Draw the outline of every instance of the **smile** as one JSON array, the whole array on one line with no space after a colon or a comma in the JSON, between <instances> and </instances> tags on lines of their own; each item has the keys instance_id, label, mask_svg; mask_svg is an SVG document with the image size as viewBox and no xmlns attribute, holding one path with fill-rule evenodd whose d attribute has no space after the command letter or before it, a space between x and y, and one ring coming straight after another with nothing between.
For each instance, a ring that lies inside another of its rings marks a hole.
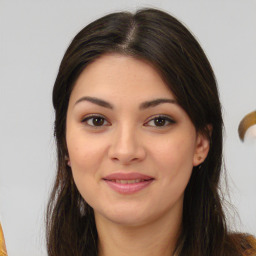
<instances>
[{"instance_id":1,"label":"smile","mask_svg":"<svg viewBox=\"0 0 256 256\"><path fill-rule=\"evenodd\" d=\"M154 178L149 176L144 175L139 173L114 173L103 178L103 179L111 189L119 193L124 194L132 194L140 191L144 189L150 185L153 182Z\"/></svg>"},{"instance_id":2,"label":"smile","mask_svg":"<svg viewBox=\"0 0 256 256\"><path fill-rule=\"evenodd\" d=\"M137 179L135 180L112 180L110 181L122 184L130 184L137 183L145 181L146 180Z\"/></svg>"}]
</instances>

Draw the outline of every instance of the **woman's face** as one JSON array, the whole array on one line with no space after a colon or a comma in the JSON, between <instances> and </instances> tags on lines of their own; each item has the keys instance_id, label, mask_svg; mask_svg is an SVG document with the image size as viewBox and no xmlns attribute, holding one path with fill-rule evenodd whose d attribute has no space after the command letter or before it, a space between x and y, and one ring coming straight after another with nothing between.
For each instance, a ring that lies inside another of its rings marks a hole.
<instances>
[{"instance_id":1,"label":"woman's face","mask_svg":"<svg viewBox=\"0 0 256 256\"><path fill-rule=\"evenodd\" d=\"M174 96L153 67L145 62L131 57L115 54L109 54L103 56L88 66L80 75L71 94L67 113L66 138L70 162L75 183L84 200L94 209L96 221L101 219L125 225L138 226L163 218L173 216L181 218L184 191L190 178L193 167L201 163L207 155L209 144L206 138L196 132L195 128L187 114L177 103Z\"/></svg>"}]
</instances>

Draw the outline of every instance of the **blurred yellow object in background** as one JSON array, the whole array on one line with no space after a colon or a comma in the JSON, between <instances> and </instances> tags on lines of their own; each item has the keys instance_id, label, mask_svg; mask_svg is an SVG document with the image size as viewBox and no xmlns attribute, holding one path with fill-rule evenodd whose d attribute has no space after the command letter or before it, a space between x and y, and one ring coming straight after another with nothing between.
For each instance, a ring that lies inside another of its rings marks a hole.
<instances>
[{"instance_id":1,"label":"blurred yellow object in background","mask_svg":"<svg viewBox=\"0 0 256 256\"><path fill-rule=\"evenodd\" d=\"M0 222L0 256L7 256L7 253L5 243L3 232L2 227Z\"/></svg>"},{"instance_id":2,"label":"blurred yellow object in background","mask_svg":"<svg viewBox=\"0 0 256 256\"><path fill-rule=\"evenodd\" d=\"M239 136L242 141L244 141L244 138L247 131L250 127L256 125L256 111L254 111L250 113L245 116L241 121L239 125L238 130Z\"/></svg>"}]
</instances>

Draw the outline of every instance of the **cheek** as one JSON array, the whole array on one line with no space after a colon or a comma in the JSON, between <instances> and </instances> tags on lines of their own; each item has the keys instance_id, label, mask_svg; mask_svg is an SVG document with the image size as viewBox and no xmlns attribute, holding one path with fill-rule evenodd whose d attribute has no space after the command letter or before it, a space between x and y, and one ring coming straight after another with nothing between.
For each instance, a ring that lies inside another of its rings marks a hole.
<instances>
[{"instance_id":1,"label":"cheek","mask_svg":"<svg viewBox=\"0 0 256 256\"><path fill-rule=\"evenodd\" d=\"M164 140L161 141L161 143L152 143L151 151L151 155L155 156L154 158L162 167L166 167L163 169L168 169L169 166L171 170L172 169L178 169L184 167L192 167L193 165L194 148L194 144L192 140L187 140L182 138L176 137L174 138L168 138Z\"/></svg>"},{"instance_id":2,"label":"cheek","mask_svg":"<svg viewBox=\"0 0 256 256\"><path fill-rule=\"evenodd\" d=\"M67 146L71 164L73 168L78 167L78 170L85 172L85 171L90 169L94 166L95 168L97 165L104 156L105 152L104 145L105 143L99 138L95 139L95 135L93 136L85 136L83 131L82 130L71 133L75 135L69 135L67 132Z\"/></svg>"},{"instance_id":3,"label":"cheek","mask_svg":"<svg viewBox=\"0 0 256 256\"><path fill-rule=\"evenodd\" d=\"M166 190L172 190L170 194L176 194L176 192L178 197L184 190L190 178L192 172L193 166L194 145L191 140L181 139L177 137L176 138L168 139L164 142L155 146L154 152L150 153L154 156L154 164L158 170L159 178L162 182L163 187Z\"/></svg>"},{"instance_id":4,"label":"cheek","mask_svg":"<svg viewBox=\"0 0 256 256\"><path fill-rule=\"evenodd\" d=\"M92 205L93 201L95 198L95 187L98 183L100 179L99 171L101 162L104 156L102 144L97 140L91 138L87 136L85 138L84 134L78 132L73 132L71 136L67 133L67 145L70 159L71 163L71 167L74 180L78 190L82 196L89 205Z\"/></svg>"}]
</instances>

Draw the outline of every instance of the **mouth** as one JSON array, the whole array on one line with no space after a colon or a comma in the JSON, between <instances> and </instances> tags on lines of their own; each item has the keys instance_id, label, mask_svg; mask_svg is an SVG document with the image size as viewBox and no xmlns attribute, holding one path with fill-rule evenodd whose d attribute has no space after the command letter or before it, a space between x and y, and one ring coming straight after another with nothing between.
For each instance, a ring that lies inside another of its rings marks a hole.
<instances>
[{"instance_id":1,"label":"mouth","mask_svg":"<svg viewBox=\"0 0 256 256\"><path fill-rule=\"evenodd\" d=\"M149 176L138 173L115 173L107 176L103 178L103 179L111 189L119 193L124 194L132 194L140 191L144 189L150 185L154 180L154 178Z\"/></svg>"},{"instance_id":2,"label":"mouth","mask_svg":"<svg viewBox=\"0 0 256 256\"><path fill-rule=\"evenodd\" d=\"M112 179L114 180L107 180L109 181L121 184L131 184L143 182L148 181L151 179L146 180L142 179L128 180L116 180Z\"/></svg>"}]
</instances>

